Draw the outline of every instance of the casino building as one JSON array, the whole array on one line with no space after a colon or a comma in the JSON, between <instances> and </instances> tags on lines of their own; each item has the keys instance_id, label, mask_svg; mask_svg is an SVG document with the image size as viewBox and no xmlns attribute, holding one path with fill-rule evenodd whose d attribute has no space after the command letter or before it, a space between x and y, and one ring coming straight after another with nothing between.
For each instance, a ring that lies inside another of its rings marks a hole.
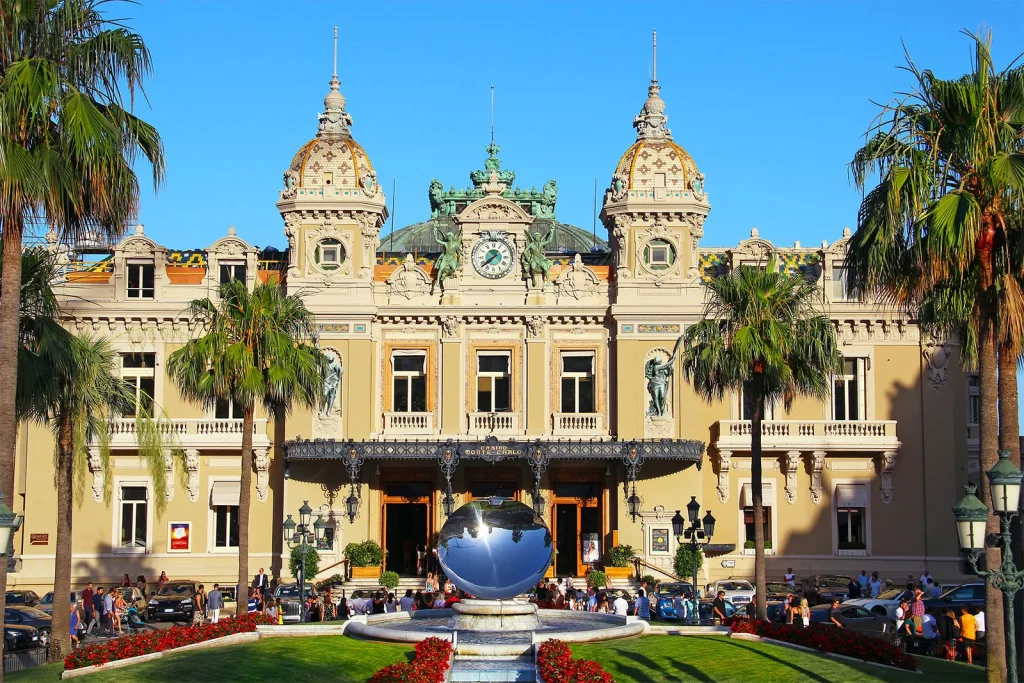
<instances>
[{"instance_id":1,"label":"casino building","mask_svg":"<svg viewBox=\"0 0 1024 683\"><path fill-rule=\"evenodd\" d=\"M650 573L671 570L676 544L669 519L693 497L718 520L702 579L753 575L749 406L740 391L713 405L700 400L671 357L677 338L703 314L702 282L774 255L781 267L817 282L841 343L845 366L827 403L799 397L789 410L773 405L763 426L765 523L769 574L859 573L862 568L896 579L927 568L942 581L959 577L950 507L977 464L977 384L960 369L957 346L922 334L915 320L870 299L847 294L843 264L849 229L832 228L819 246L778 246L755 230L740 244L718 247L704 228L713 206L697 163L671 133L658 81L652 80L630 136L622 121L623 155L610 160L601 216L610 242L558 220L556 181L525 191L501 164L495 143L465 189L430 181L428 220L382 235L389 211L370 154L359 145L335 74L315 134L287 164L277 206L283 220L284 248L257 249L231 228L204 249L181 251L162 245L140 227L116 244L49 245L65 263L59 289L70 330L108 338L121 355L124 379L153 400L173 445L157 478L137 451L138 424L131 414L110 423L111 458L92 447L75 521L74 581L115 581L124 573L229 582L236 576L241 418L228 403L207 412L183 398L165 372L167 357L191 335L186 302L217 294L218 284L234 276L250 286L276 278L303 298L316 317L320 345L333 359L320 406L283 415L256 414L250 566L288 577L281 523L306 501L328 524L320 561L325 574L339 572L345 544L372 538L389 551L387 566L402 572L409 546L430 545L450 506L497 494L535 505L551 528L556 551L552 573L580 576L618 544L631 545ZM20 435L15 506L26 518L17 538L13 584L46 590L52 583L55 534L52 441L48 427L25 424Z\"/></svg>"}]
</instances>

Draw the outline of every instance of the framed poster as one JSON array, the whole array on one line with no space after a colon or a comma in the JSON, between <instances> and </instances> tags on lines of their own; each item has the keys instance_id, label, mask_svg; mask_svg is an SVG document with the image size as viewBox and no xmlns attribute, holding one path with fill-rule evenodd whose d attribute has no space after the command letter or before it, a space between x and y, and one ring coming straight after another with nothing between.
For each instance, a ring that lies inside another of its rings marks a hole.
<instances>
[{"instance_id":1,"label":"framed poster","mask_svg":"<svg viewBox=\"0 0 1024 683\"><path fill-rule=\"evenodd\" d=\"M169 552L191 552L191 522L168 522L168 548Z\"/></svg>"},{"instance_id":2,"label":"framed poster","mask_svg":"<svg viewBox=\"0 0 1024 683\"><path fill-rule=\"evenodd\" d=\"M651 553L669 553L669 530L664 528L654 528L651 532Z\"/></svg>"},{"instance_id":3,"label":"framed poster","mask_svg":"<svg viewBox=\"0 0 1024 683\"><path fill-rule=\"evenodd\" d=\"M582 554L582 561L586 564L599 563L601 556L599 534L595 533L587 533L581 534Z\"/></svg>"}]
</instances>

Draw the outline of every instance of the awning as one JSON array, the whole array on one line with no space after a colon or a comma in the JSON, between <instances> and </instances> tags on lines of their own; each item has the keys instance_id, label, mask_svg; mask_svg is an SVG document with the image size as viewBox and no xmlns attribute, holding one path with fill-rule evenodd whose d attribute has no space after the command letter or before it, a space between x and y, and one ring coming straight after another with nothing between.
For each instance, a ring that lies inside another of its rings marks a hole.
<instances>
[{"instance_id":1,"label":"awning","mask_svg":"<svg viewBox=\"0 0 1024 683\"><path fill-rule=\"evenodd\" d=\"M240 495L240 481L215 481L211 490L211 506L238 506Z\"/></svg>"},{"instance_id":2,"label":"awning","mask_svg":"<svg viewBox=\"0 0 1024 683\"><path fill-rule=\"evenodd\" d=\"M762 505L765 507L776 507L776 502L773 484L770 482L762 482ZM741 491L740 502L740 507L749 507L753 506L752 491L752 485L749 483L744 483Z\"/></svg>"},{"instance_id":3,"label":"awning","mask_svg":"<svg viewBox=\"0 0 1024 683\"><path fill-rule=\"evenodd\" d=\"M836 505L839 507L860 507L864 508L868 507L868 489L866 484L837 484L835 494Z\"/></svg>"}]
</instances>

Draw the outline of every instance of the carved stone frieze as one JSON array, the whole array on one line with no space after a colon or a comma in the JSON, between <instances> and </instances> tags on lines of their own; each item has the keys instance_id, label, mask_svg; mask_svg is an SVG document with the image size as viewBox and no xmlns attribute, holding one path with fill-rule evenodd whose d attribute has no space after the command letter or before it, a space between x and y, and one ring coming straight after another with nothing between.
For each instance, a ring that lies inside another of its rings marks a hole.
<instances>
[{"instance_id":1,"label":"carved stone frieze","mask_svg":"<svg viewBox=\"0 0 1024 683\"><path fill-rule=\"evenodd\" d=\"M168 501L173 499L175 489L174 482L174 465L173 454L169 449L165 449L163 452L165 475L165 494Z\"/></svg>"},{"instance_id":2,"label":"carved stone frieze","mask_svg":"<svg viewBox=\"0 0 1024 683\"><path fill-rule=\"evenodd\" d=\"M527 332L529 338L543 338L546 324L545 318L538 315L528 317L526 321Z\"/></svg>"},{"instance_id":3,"label":"carved stone frieze","mask_svg":"<svg viewBox=\"0 0 1024 683\"><path fill-rule=\"evenodd\" d=\"M718 483L717 488L718 498L721 503L725 503L729 500L730 486L729 478L732 452L719 450L718 453Z\"/></svg>"},{"instance_id":4,"label":"carved stone frieze","mask_svg":"<svg viewBox=\"0 0 1024 683\"><path fill-rule=\"evenodd\" d=\"M451 315L441 317L442 334L443 338L456 338L459 334L459 317L452 315Z\"/></svg>"},{"instance_id":5,"label":"carved stone frieze","mask_svg":"<svg viewBox=\"0 0 1024 683\"><path fill-rule=\"evenodd\" d=\"M190 502L194 503L198 500L199 488L199 477L200 455L198 449L191 448L184 451L185 461L185 468L187 476L187 493Z\"/></svg>"},{"instance_id":6,"label":"carved stone frieze","mask_svg":"<svg viewBox=\"0 0 1024 683\"><path fill-rule=\"evenodd\" d=\"M269 487L269 466L270 462L269 449L265 448L257 448L253 450L254 458L254 464L256 472L256 488L257 498L260 503L265 503L268 497Z\"/></svg>"},{"instance_id":7,"label":"carved stone frieze","mask_svg":"<svg viewBox=\"0 0 1024 683\"><path fill-rule=\"evenodd\" d=\"M820 504L822 499L823 483L822 472L825 464L826 452L817 450L812 452L811 457L811 499L814 504Z\"/></svg>"},{"instance_id":8,"label":"carved stone frieze","mask_svg":"<svg viewBox=\"0 0 1024 683\"><path fill-rule=\"evenodd\" d=\"M104 476L102 464L102 460L98 448L90 448L88 452L87 461L88 470L93 475L92 488L93 497L96 502L102 502L104 493Z\"/></svg>"},{"instance_id":9,"label":"carved stone frieze","mask_svg":"<svg viewBox=\"0 0 1024 683\"><path fill-rule=\"evenodd\" d=\"M800 451L788 451L783 461L785 473L785 496L788 504L794 504L797 499L797 479L800 462Z\"/></svg>"},{"instance_id":10,"label":"carved stone frieze","mask_svg":"<svg viewBox=\"0 0 1024 683\"><path fill-rule=\"evenodd\" d=\"M577 253L568 267L560 273L554 282L554 286L557 299L568 298L578 300L600 295L606 291L607 287L592 270L583 264L581 255Z\"/></svg>"},{"instance_id":11,"label":"carved stone frieze","mask_svg":"<svg viewBox=\"0 0 1024 683\"><path fill-rule=\"evenodd\" d=\"M880 459L880 496L883 503L887 504L891 503L893 490L892 478L892 474L896 461L896 451L886 451L881 454Z\"/></svg>"},{"instance_id":12,"label":"carved stone frieze","mask_svg":"<svg viewBox=\"0 0 1024 683\"><path fill-rule=\"evenodd\" d=\"M411 254L407 254L401 266L394 271L385 282L389 298L402 298L406 300L410 300L420 296L429 295L431 290L432 282L431 278L424 269L416 265Z\"/></svg>"},{"instance_id":13,"label":"carved stone frieze","mask_svg":"<svg viewBox=\"0 0 1024 683\"><path fill-rule=\"evenodd\" d=\"M951 347L939 340L929 339L921 351L926 363L926 372L928 380L933 391L940 392L948 380L949 361L952 351Z\"/></svg>"}]
</instances>

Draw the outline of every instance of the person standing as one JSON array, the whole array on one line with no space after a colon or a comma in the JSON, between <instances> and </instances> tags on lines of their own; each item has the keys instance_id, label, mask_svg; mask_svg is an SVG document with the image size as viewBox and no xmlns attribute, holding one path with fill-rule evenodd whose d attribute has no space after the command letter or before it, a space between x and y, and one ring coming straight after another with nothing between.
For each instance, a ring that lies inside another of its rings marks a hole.
<instances>
[{"instance_id":1,"label":"person standing","mask_svg":"<svg viewBox=\"0 0 1024 683\"><path fill-rule=\"evenodd\" d=\"M114 629L113 628L114 606L114 592L117 587L111 587L109 591L104 594L103 601L103 623L109 635L113 636Z\"/></svg>"},{"instance_id":2,"label":"person standing","mask_svg":"<svg viewBox=\"0 0 1024 683\"><path fill-rule=\"evenodd\" d=\"M985 639L985 633L986 629L985 624L985 611L979 607L974 614L976 625L976 640L980 642Z\"/></svg>"},{"instance_id":3,"label":"person standing","mask_svg":"<svg viewBox=\"0 0 1024 683\"><path fill-rule=\"evenodd\" d=\"M919 578L919 583L922 588L926 588L928 583L932 579L930 574L926 569Z\"/></svg>"},{"instance_id":4,"label":"person standing","mask_svg":"<svg viewBox=\"0 0 1024 683\"><path fill-rule=\"evenodd\" d=\"M925 615L925 606L923 600L923 593L921 589L914 590L914 599L911 605L911 614L914 624L914 634L922 634L923 623L923 619Z\"/></svg>"},{"instance_id":5,"label":"person standing","mask_svg":"<svg viewBox=\"0 0 1024 683\"><path fill-rule=\"evenodd\" d=\"M399 609L404 612L411 612L415 603L415 599L413 597L413 592L411 589L407 589L404 597L399 602Z\"/></svg>"},{"instance_id":6,"label":"person standing","mask_svg":"<svg viewBox=\"0 0 1024 683\"><path fill-rule=\"evenodd\" d=\"M851 579L847 586L848 594L848 599L856 599L861 597L861 593L860 584L856 579Z\"/></svg>"},{"instance_id":7,"label":"person standing","mask_svg":"<svg viewBox=\"0 0 1024 683\"><path fill-rule=\"evenodd\" d=\"M216 624L219 622L219 617L220 611L224 606L224 602L222 594L219 588L219 584L215 583L213 589L209 594L207 600L207 606L211 613L211 623Z\"/></svg>"},{"instance_id":8,"label":"person standing","mask_svg":"<svg viewBox=\"0 0 1024 683\"><path fill-rule=\"evenodd\" d=\"M723 621L727 618L726 611L725 591L719 591L715 600L713 601L712 606L713 612L712 617L721 621Z\"/></svg>"},{"instance_id":9,"label":"person standing","mask_svg":"<svg viewBox=\"0 0 1024 683\"><path fill-rule=\"evenodd\" d=\"M98 634L102 635L103 627L103 621L102 617L103 611L103 587L98 587L93 595L91 602L92 604L92 616L86 630L86 634L91 634L93 626L98 626Z\"/></svg>"},{"instance_id":10,"label":"person standing","mask_svg":"<svg viewBox=\"0 0 1024 683\"><path fill-rule=\"evenodd\" d=\"M928 595L932 598L936 598L940 596L942 592L940 586L929 576L927 587L928 587Z\"/></svg>"},{"instance_id":11,"label":"person standing","mask_svg":"<svg viewBox=\"0 0 1024 683\"><path fill-rule=\"evenodd\" d=\"M165 571L162 571L158 579L157 586L157 592L159 593L165 583L166 584L169 580L169 579Z\"/></svg>"},{"instance_id":12,"label":"person standing","mask_svg":"<svg viewBox=\"0 0 1024 683\"><path fill-rule=\"evenodd\" d=\"M840 601L837 599L832 599L831 606L828 612L829 623L840 628L843 628L840 618L840 611L839 607Z\"/></svg>"},{"instance_id":13,"label":"person standing","mask_svg":"<svg viewBox=\"0 0 1024 683\"><path fill-rule=\"evenodd\" d=\"M644 589L639 589L636 600L636 616L646 621L650 621L650 599L648 598Z\"/></svg>"},{"instance_id":14,"label":"person standing","mask_svg":"<svg viewBox=\"0 0 1024 683\"><path fill-rule=\"evenodd\" d=\"M95 593L92 582L89 582L82 593L82 601L85 617L86 634L87 634L94 619L94 613L93 600Z\"/></svg>"},{"instance_id":15,"label":"person standing","mask_svg":"<svg viewBox=\"0 0 1024 683\"><path fill-rule=\"evenodd\" d=\"M792 626L794 622L793 601L794 596L790 592L786 597L782 607L784 614L784 619L786 624ZM755 603L752 599L751 604Z\"/></svg>"},{"instance_id":16,"label":"person standing","mask_svg":"<svg viewBox=\"0 0 1024 683\"><path fill-rule=\"evenodd\" d=\"M207 597L204 584L200 584L194 597L193 620L192 618L193 625L197 627L201 625L204 619L207 606Z\"/></svg>"},{"instance_id":17,"label":"person standing","mask_svg":"<svg viewBox=\"0 0 1024 683\"><path fill-rule=\"evenodd\" d=\"M808 601L805 597L800 600L800 610L802 626L807 629L810 625L810 617L811 613Z\"/></svg>"},{"instance_id":18,"label":"person standing","mask_svg":"<svg viewBox=\"0 0 1024 683\"><path fill-rule=\"evenodd\" d=\"M254 588L260 593L261 601L265 602L265 596L269 586L269 578L262 567L258 570L258 574L254 578L252 586Z\"/></svg>"},{"instance_id":19,"label":"person standing","mask_svg":"<svg viewBox=\"0 0 1024 683\"><path fill-rule=\"evenodd\" d=\"M80 620L80 615L77 603L72 597L70 608L70 620L69 625L70 637L73 649L77 648L79 644L78 631Z\"/></svg>"},{"instance_id":20,"label":"person standing","mask_svg":"<svg viewBox=\"0 0 1024 683\"><path fill-rule=\"evenodd\" d=\"M143 597L147 597L147 583L146 579L144 575L138 575L136 583L136 588L139 589Z\"/></svg>"},{"instance_id":21,"label":"person standing","mask_svg":"<svg viewBox=\"0 0 1024 683\"><path fill-rule=\"evenodd\" d=\"M861 574L857 577L859 585L860 591L860 595L866 597L870 597L869 588L870 578L866 572L863 568Z\"/></svg>"},{"instance_id":22,"label":"person standing","mask_svg":"<svg viewBox=\"0 0 1024 683\"><path fill-rule=\"evenodd\" d=\"M961 607L960 626L960 632L966 657L969 664L973 664L973 649L977 636L977 623L975 618L970 612L969 607L965 605Z\"/></svg>"},{"instance_id":23,"label":"person standing","mask_svg":"<svg viewBox=\"0 0 1024 683\"><path fill-rule=\"evenodd\" d=\"M870 593L868 597L877 598L881 591L882 584L877 571L872 573L869 584Z\"/></svg>"},{"instance_id":24,"label":"person standing","mask_svg":"<svg viewBox=\"0 0 1024 683\"><path fill-rule=\"evenodd\" d=\"M587 611L592 612L597 612L598 600L596 590L594 587L589 587L588 590Z\"/></svg>"},{"instance_id":25,"label":"person standing","mask_svg":"<svg viewBox=\"0 0 1024 683\"><path fill-rule=\"evenodd\" d=\"M123 587L131 587L131 580L129 574L125 573L123 576L120 586Z\"/></svg>"},{"instance_id":26,"label":"person standing","mask_svg":"<svg viewBox=\"0 0 1024 683\"><path fill-rule=\"evenodd\" d=\"M123 631L121 625L121 617L128 606L122 594L121 590L112 589L110 593L113 595L112 614L112 624L116 626L118 635L122 635ZM127 578L127 574L124 576Z\"/></svg>"},{"instance_id":27,"label":"person standing","mask_svg":"<svg viewBox=\"0 0 1024 683\"><path fill-rule=\"evenodd\" d=\"M251 587L247 597L247 610L250 614L259 610L259 604L258 589L255 587Z\"/></svg>"},{"instance_id":28,"label":"person standing","mask_svg":"<svg viewBox=\"0 0 1024 683\"><path fill-rule=\"evenodd\" d=\"M789 567L784 577L784 581L794 588L796 587L796 578L792 568L793 567Z\"/></svg>"}]
</instances>

